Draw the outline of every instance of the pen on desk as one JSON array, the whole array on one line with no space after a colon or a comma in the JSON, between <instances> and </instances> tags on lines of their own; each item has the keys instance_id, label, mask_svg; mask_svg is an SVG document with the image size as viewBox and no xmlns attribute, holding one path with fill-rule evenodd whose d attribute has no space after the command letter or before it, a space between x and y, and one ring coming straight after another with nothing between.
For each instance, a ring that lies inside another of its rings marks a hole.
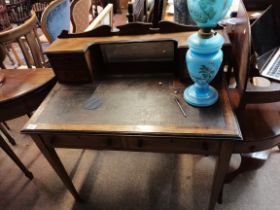
<instances>
[{"instance_id":1,"label":"pen on desk","mask_svg":"<svg viewBox=\"0 0 280 210\"><path fill-rule=\"evenodd\" d=\"M179 99L175 97L175 101L179 107L181 111L185 118L186 116L187 118L187 116L181 105L179 100L177 100Z\"/></svg>"}]
</instances>

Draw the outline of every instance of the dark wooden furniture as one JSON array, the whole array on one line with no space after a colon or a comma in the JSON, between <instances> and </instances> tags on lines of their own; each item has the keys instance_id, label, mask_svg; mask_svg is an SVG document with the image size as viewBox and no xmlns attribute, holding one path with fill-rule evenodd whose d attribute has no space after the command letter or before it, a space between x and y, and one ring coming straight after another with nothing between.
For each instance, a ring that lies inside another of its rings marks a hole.
<instances>
[{"instance_id":1,"label":"dark wooden furniture","mask_svg":"<svg viewBox=\"0 0 280 210\"><path fill-rule=\"evenodd\" d=\"M38 69L40 70L31 69L27 70L25 69L23 70L0 70L0 74L4 75L5 77L0 87L0 122L2 122L30 113L36 109L42 101L53 86L55 82L54 75L51 69ZM17 157L9 147L0 134L0 145L5 152L11 157L18 166L22 169L26 176L32 179L32 174L28 171ZM15 142L6 130L2 124L0 124L0 129L13 145Z\"/></svg>"},{"instance_id":2,"label":"dark wooden furniture","mask_svg":"<svg viewBox=\"0 0 280 210\"><path fill-rule=\"evenodd\" d=\"M70 83L68 82L77 83L85 83L93 81L94 74L96 66L92 58L99 52L98 47L98 43L104 43L136 41L143 41L161 39L165 39L174 40L178 42L176 53L179 65L177 67L181 78L186 78L185 55L187 49L187 45L186 41L187 37L191 35L196 28L192 26L186 26L169 22L160 22L158 28L151 28L152 24L142 23L133 23L117 27L121 30L113 33L110 26L102 26L91 31L78 34L69 34L66 32L62 33L59 37L46 51L46 53L53 68L56 74L58 81L62 83ZM231 46L229 39L225 30L217 30L222 34L225 39L225 43L223 48L225 52L225 61L229 55ZM66 59L68 62L64 62Z\"/></svg>"},{"instance_id":3,"label":"dark wooden furniture","mask_svg":"<svg viewBox=\"0 0 280 210\"><path fill-rule=\"evenodd\" d=\"M250 68L250 50L251 38L249 18L244 8L243 4L240 4L238 15L239 20L241 20L235 27L232 37L233 48L234 68L236 75L236 80L237 84L235 89L230 89L231 100L236 112L244 141L236 142L234 147L233 152L241 155L241 164L237 170L227 175L226 182L232 181L234 177L243 172L260 167L268 157L267 152L260 152L271 148L280 144L280 104L279 100L280 94L279 84L272 83L271 86L260 86L256 83L260 80L251 75Z\"/></svg>"},{"instance_id":4,"label":"dark wooden furniture","mask_svg":"<svg viewBox=\"0 0 280 210\"><path fill-rule=\"evenodd\" d=\"M220 89L220 102L212 107L204 109L193 108L184 103L182 97L182 92L185 85L169 77L158 77L153 79L147 78L138 78L110 79L102 81L95 89L95 84L74 86L58 84L55 88L22 130L26 134L30 134L36 144L67 187L76 199L81 200L54 149L58 147L65 148L85 148L107 150L119 150L145 152L188 153L197 154L216 155L220 158L217 163L209 207L209 209L214 209L229 162L230 155L235 141L241 141L238 125L230 105L224 88ZM97 110L87 110L83 108L83 104L93 93L100 94L103 105ZM174 89L179 91L178 97L189 117L185 118L174 100ZM158 85L160 80L163 85ZM67 110L64 109L67 103Z\"/></svg>"},{"instance_id":5,"label":"dark wooden furniture","mask_svg":"<svg viewBox=\"0 0 280 210\"><path fill-rule=\"evenodd\" d=\"M146 152L187 153L198 154L215 155L219 157L217 162L209 206L209 209L214 209L228 166L234 143L242 139L236 119L230 105L225 87L221 81L215 84L220 94L220 101L212 107L198 109L187 105L182 98L182 92L188 83L181 82L178 77L177 60L177 45L185 44L186 33L182 33L182 42L177 35L178 42L173 39L159 39L159 34L154 34L154 40L150 40L152 35L145 42L145 35L141 36L142 41L120 42L131 38L131 36L113 37L106 42L104 37L95 39L97 52L88 59L97 60L93 74L94 81L86 84L57 84L50 94L22 130L23 133L31 135L34 141L54 169L78 202L80 197L56 153L55 148L85 148L107 150L117 150ZM56 51L57 56L62 47L71 45L68 49L64 48L63 54L71 53L71 48L76 52L84 46L88 46L88 42L93 40L89 38L79 39L69 38L56 41L51 47L51 51ZM101 107L91 110L85 108L85 101L91 97L98 97L101 101ZM174 98L179 100L188 117L184 116ZM69 74L79 70L76 66ZM83 51L87 57L87 51ZM124 53L125 48L128 53Z\"/></svg>"}]
</instances>

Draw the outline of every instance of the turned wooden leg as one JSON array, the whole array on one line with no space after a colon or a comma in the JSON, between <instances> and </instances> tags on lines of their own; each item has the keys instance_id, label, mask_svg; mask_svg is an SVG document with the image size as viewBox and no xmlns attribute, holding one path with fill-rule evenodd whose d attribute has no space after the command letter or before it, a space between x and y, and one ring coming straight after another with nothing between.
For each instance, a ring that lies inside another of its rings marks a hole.
<instances>
[{"instance_id":1,"label":"turned wooden leg","mask_svg":"<svg viewBox=\"0 0 280 210\"><path fill-rule=\"evenodd\" d=\"M269 157L270 151L262 151L260 152L250 153L244 154L240 154L241 156L241 161L240 165L238 169L226 175L225 182L225 183L229 183L233 181L237 175L238 176L240 174L245 172L248 171L256 170L263 166L266 161Z\"/></svg>"},{"instance_id":2,"label":"turned wooden leg","mask_svg":"<svg viewBox=\"0 0 280 210\"><path fill-rule=\"evenodd\" d=\"M0 129L5 136L12 145L16 145L16 143L14 139L2 124L1 122L0 125Z\"/></svg>"},{"instance_id":3,"label":"turned wooden leg","mask_svg":"<svg viewBox=\"0 0 280 210\"><path fill-rule=\"evenodd\" d=\"M217 202L223 187L224 179L229 167L229 164L232 153L233 147L233 142L223 142L221 146L219 155L216 164L214 176L211 193L209 205L209 210L214 210L216 203Z\"/></svg>"},{"instance_id":4,"label":"turned wooden leg","mask_svg":"<svg viewBox=\"0 0 280 210\"><path fill-rule=\"evenodd\" d=\"M75 199L75 200L79 202L82 201L71 180L64 167L55 150L55 149L47 145L45 141L38 135L32 135L32 137L35 143L45 157L48 161L49 163L56 172L59 177L60 177L64 184L68 189L71 193Z\"/></svg>"},{"instance_id":5,"label":"turned wooden leg","mask_svg":"<svg viewBox=\"0 0 280 210\"><path fill-rule=\"evenodd\" d=\"M16 155L11 149L9 146L2 137L0 134L0 145L1 147L7 154L17 165L29 179L32 179L33 178L33 174L26 168Z\"/></svg>"}]
</instances>

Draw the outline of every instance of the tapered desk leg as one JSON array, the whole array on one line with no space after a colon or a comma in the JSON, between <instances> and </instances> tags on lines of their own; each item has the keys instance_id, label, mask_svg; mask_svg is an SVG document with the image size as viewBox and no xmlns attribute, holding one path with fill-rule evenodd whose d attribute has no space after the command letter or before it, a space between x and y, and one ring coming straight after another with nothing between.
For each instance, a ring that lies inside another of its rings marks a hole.
<instances>
[{"instance_id":1,"label":"tapered desk leg","mask_svg":"<svg viewBox=\"0 0 280 210\"><path fill-rule=\"evenodd\" d=\"M33 175L23 164L12 150L2 137L0 134L0 145L1 147L7 154L17 165L29 179L32 179L33 177Z\"/></svg>"},{"instance_id":2,"label":"tapered desk leg","mask_svg":"<svg viewBox=\"0 0 280 210\"><path fill-rule=\"evenodd\" d=\"M35 143L45 157L61 179L65 185L72 194L76 201L80 202L81 201L82 201L71 180L65 169L56 152L54 148L48 146L42 139L39 135L32 135L32 137Z\"/></svg>"},{"instance_id":3,"label":"tapered desk leg","mask_svg":"<svg viewBox=\"0 0 280 210\"><path fill-rule=\"evenodd\" d=\"M229 164L232 153L233 146L233 142L227 141L229 142L223 142L221 143L220 152L216 165L215 169L214 176L211 193L209 204L209 210L214 210L216 203L217 202L221 191L223 186L224 179L229 167Z\"/></svg>"}]
</instances>

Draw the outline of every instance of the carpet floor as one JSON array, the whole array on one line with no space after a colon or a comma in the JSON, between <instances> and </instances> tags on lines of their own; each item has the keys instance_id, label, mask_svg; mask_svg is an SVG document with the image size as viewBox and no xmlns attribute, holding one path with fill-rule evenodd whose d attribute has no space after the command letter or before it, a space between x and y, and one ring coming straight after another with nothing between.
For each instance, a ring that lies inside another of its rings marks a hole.
<instances>
[{"instance_id":1,"label":"carpet floor","mask_svg":"<svg viewBox=\"0 0 280 210\"><path fill-rule=\"evenodd\" d=\"M17 142L17 146L10 146L34 175L34 179L30 182L4 152L0 150L0 210L29 210L33 209L40 210L66 210L70 209L77 210L164 210L202 210L207 208L215 163L215 158L211 156L185 155L127 152L61 149L56 149L75 186L84 200L84 203L76 203L61 181L28 135L20 134L20 129L28 119L26 116L8 122L11 128L11 132ZM272 150L271 156L263 168L253 172L248 172L237 177L231 184L227 184L224 189L224 202L216 206L216 210L280 210L279 196L280 192L280 173L278 165L280 160L280 154L276 148ZM231 168L236 168L240 161L239 156L233 156L231 160Z\"/></svg>"}]
</instances>

